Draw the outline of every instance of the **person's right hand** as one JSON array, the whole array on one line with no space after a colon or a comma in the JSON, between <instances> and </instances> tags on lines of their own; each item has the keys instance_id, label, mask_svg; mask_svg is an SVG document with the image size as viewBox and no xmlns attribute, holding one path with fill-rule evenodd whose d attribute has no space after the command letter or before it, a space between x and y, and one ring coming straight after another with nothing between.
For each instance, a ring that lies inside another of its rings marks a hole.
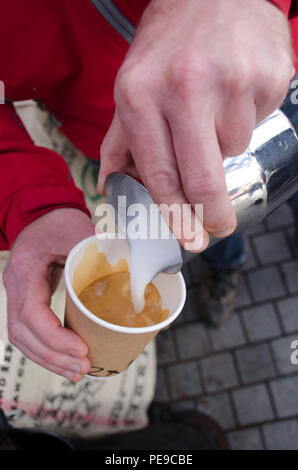
<instances>
[{"instance_id":1,"label":"person's right hand","mask_svg":"<svg viewBox=\"0 0 298 470\"><path fill-rule=\"evenodd\" d=\"M117 76L114 92L116 111L111 125L101 147L101 160L98 189L103 195L105 178L110 172L121 171L137 175L146 187L155 203L170 206L175 204L181 207L204 205L204 237L198 237L198 245L193 251L201 251L208 246L208 234L220 238L228 236L235 230L237 220L228 195L223 165L223 158L242 154L249 144L254 127L280 105L285 97L294 72L290 30L286 17L277 7L266 0L151 0L138 26L135 37ZM185 240L176 234L175 224L170 224L172 231L186 249Z\"/></svg>"},{"instance_id":2,"label":"person's right hand","mask_svg":"<svg viewBox=\"0 0 298 470\"><path fill-rule=\"evenodd\" d=\"M72 247L82 239L94 234L94 226L88 216L79 210L70 208L61 208L52 211L38 218L21 231L13 244L8 263L3 274L3 282L7 292L8 333L9 341L24 353L27 357L41 366L74 382L78 382L90 369L90 362L87 356L88 350L87 346L78 335L61 325L60 321L50 308L50 302L51 296L57 286L67 256Z\"/></svg>"}]
</instances>

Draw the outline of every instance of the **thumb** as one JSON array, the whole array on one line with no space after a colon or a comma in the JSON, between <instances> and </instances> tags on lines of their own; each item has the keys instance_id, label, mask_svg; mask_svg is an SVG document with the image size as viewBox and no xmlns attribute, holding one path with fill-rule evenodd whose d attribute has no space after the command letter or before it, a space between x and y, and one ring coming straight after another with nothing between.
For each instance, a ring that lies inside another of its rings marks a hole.
<instances>
[{"instance_id":1,"label":"thumb","mask_svg":"<svg viewBox=\"0 0 298 470\"><path fill-rule=\"evenodd\" d=\"M126 135L116 110L113 120L100 148L100 169L98 178L97 189L100 194L104 195L104 183L107 176L113 172L119 172L126 173L138 178L138 174L135 166Z\"/></svg>"}]
</instances>

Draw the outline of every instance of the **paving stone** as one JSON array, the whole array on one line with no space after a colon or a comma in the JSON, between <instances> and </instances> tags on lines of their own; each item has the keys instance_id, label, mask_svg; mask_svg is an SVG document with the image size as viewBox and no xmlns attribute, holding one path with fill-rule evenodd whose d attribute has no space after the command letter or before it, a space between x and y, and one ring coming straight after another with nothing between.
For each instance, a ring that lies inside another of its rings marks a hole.
<instances>
[{"instance_id":1,"label":"paving stone","mask_svg":"<svg viewBox=\"0 0 298 470\"><path fill-rule=\"evenodd\" d=\"M294 253L296 258L297 258L298 254L298 245L296 239L296 229L294 225L289 227L286 230L288 242L289 243L293 253Z\"/></svg>"},{"instance_id":2,"label":"paving stone","mask_svg":"<svg viewBox=\"0 0 298 470\"><path fill-rule=\"evenodd\" d=\"M173 326L177 326L185 323L191 321L197 321L199 318L199 313L197 305L198 303L198 292L197 287L194 287L187 289L187 293L186 300L184 307L181 313L175 321Z\"/></svg>"},{"instance_id":3,"label":"paving stone","mask_svg":"<svg viewBox=\"0 0 298 470\"><path fill-rule=\"evenodd\" d=\"M168 402L169 398L166 381L164 373L164 371L162 368L158 368L157 373L156 385L155 398L156 402L161 402L159 403Z\"/></svg>"},{"instance_id":4,"label":"paving stone","mask_svg":"<svg viewBox=\"0 0 298 470\"><path fill-rule=\"evenodd\" d=\"M298 296L295 296L278 301L277 306L280 316L283 327L286 333L291 333L298 330Z\"/></svg>"},{"instance_id":5,"label":"paving stone","mask_svg":"<svg viewBox=\"0 0 298 470\"><path fill-rule=\"evenodd\" d=\"M197 408L197 406L195 402L195 399L189 399L187 400L181 400L174 402L171 403L170 407L173 412L179 412L187 410L196 410Z\"/></svg>"},{"instance_id":6,"label":"paving stone","mask_svg":"<svg viewBox=\"0 0 298 470\"><path fill-rule=\"evenodd\" d=\"M281 297L286 294L283 284L281 276L276 266L269 266L271 267L262 268L251 272L247 275L254 299L257 302L261 301L265 301Z\"/></svg>"},{"instance_id":7,"label":"paving stone","mask_svg":"<svg viewBox=\"0 0 298 470\"><path fill-rule=\"evenodd\" d=\"M241 268L241 271L245 272L252 269L257 267L257 261L256 261L254 253L251 246L251 242L250 238L246 237L245 242L245 246L246 256L247 258L244 264Z\"/></svg>"},{"instance_id":8,"label":"paving stone","mask_svg":"<svg viewBox=\"0 0 298 470\"><path fill-rule=\"evenodd\" d=\"M168 329L161 332L157 335L156 340L157 353L158 365L162 365L166 364L177 361L175 349L172 333L172 329Z\"/></svg>"},{"instance_id":9,"label":"paving stone","mask_svg":"<svg viewBox=\"0 0 298 470\"><path fill-rule=\"evenodd\" d=\"M276 365L279 373L281 374L298 373L298 365L292 364L291 361L291 353L294 351L291 348L291 344L293 340L297 340L298 338L297 336L292 336L288 337L285 337L274 340L271 344L272 346L272 350Z\"/></svg>"},{"instance_id":10,"label":"paving stone","mask_svg":"<svg viewBox=\"0 0 298 470\"><path fill-rule=\"evenodd\" d=\"M266 218L266 223L268 227L270 230L279 228L287 226L293 223L294 219L292 211L286 203L281 206L275 211Z\"/></svg>"},{"instance_id":11,"label":"paving stone","mask_svg":"<svg viewBox=\"0 0 298 470\"><path fill-rule=\"evenodd\" d=\"M270 387L272 392L274 401L277 411L278 417L282 418L289 417L297 415L298 405L298 376L289 376L291 377L281 378L274 380L270 383Z\"/></svg>"},{"instance_id":12,"label":"paving stone","mask_svg":"<svg viewBox=\"0 0 298 470\"><path fill-rule=\"evenodd\" d=\"M266 232L266 226L265 228L264 222L261 222L257 224L252 226L246 230L244 232L246 236L250 236L249 237L257 234Z\"/></svg>"},{"instance_id":13,"label":"paving stone","mask_svg":"<svg viewBox=\"0 0 298 470\"><path fill-rule=\"evenodd\" d=\"M227 436L232 450L263 450L263 446L261 438L259 428L251 428L249 429L231 432Z\"/></svg>"},{"instance_id":14,"label":"paving stone","mask_svg":"<svg viewBox=\"0 0 298 470\"><path fill-rule=\"evenodd\" d=\"M259 262L263 265L269 264L291 259L291 255L284 232L282 231L272 233L268 233L256 236L252 239L255 246L258 257Z\"/></svg>"},{"instance_id":15,"label":"paving stone","mask_svg":"<svg viewBox=\"0 0 298 470\"><path fill-rule=\"evenodd\" d=\"M191 274L192 284L199 284L202 280L206 271L207 267L206 263L204 261L201 256L195 256L193 260L188 263L188 266Z\"/></svg>"},{"instance_id":16,"label":"paving stone","mask_svg":"<svg viewBox=\"0 0 298 470\"><path fill-rule=\"evenodd\" d=\"M220 328L210 330L210 334L212 346L212 351L220 351L235 348L235 347L244 345L246 341L244 335L241 324L239 318L239 313L233 313L227 322L220 326Z\"/></svg>"},{"instance_id":17,"label":"paving stone","mask_svg":"<svg viewBox=\"0 0 298 470\"><path fill-rule=\"evenodd\" d=\"M183 398L185 397L198 395L202 393L202 388L197 365L194 361L192 362L181 362L178 364L171 366L169 366L167 371L170 385L170 394L173 399Z\"/></svg>"},{"instance_id":18,"label":"paving stone","mask_svg":"<svg viewBox=\"0 0 298 470\"><path fill-rule=\"evenodd\" d=\"M223 354L219 354L208 357L201 360L202 371L205 387L208 392L221 390L229 388L234 386L238 384L238 380L233 362L232 355L229 353L225 353Z\"/></svg>"},{"instance_id":19,"label":"paving stone","mask_svg":"<svg viewBox=\"0 0 298 470\"><path fill-rule=\"evenodd\" d=\"M275 337L280 335L281 333L276 313L275 313L273 304L269 303L243 310L242 315L246 330L250 341L258 341L267 339Z\"/></svg>"},{"instance_id":20,"label":"paving stone","mask_svg":"<svg viewBox=\"0 0 298 470\"><path fill-rule=\"evenodd\" d=\"M219 424L222 429L232 429L235 425L235 421L229 397L227 393L221 393L223 394L212 395L201 397L198 401L198 410L210 416Z\"/></svg>"},{"instance_id":21,"label":"paving stone","mask_svg":"<svg viewBox=\"0 0 298 470\"><path fill-rule=\"evenodd\" d=\"M266 446L268 450L298 450L298 425L296 419L292 419L290 420L277 422L264 425L263 428L264 435Z\"/></svg>"},{"instance_id":22,"label":"paving stone","mask_svg":"<svg viewBox=\"0 0 298 470\"><path fill-rule=\"evenodd\" d=\"M298 260L297 260L286 263L285 262L282 266L282 270L284 275L286 279L286 281L289 291L291 294L296 293L298 292Z\"/></svg>"},{"instance_id":23,"label":"paving stone","mask_svg":"<svg viewBox=\"0 0 298 470\"><path fill-rule=\"evenodd\" d=\"M204 325L197 323L189 324L177 327L174 332L177 341L179 354L180 358L185 359L196 357L200 357L208 354L210 350L210 346L208 338L207 331Z\"/></svg>"},{"instance_id":24,"label":"paving stone","mask_svg":"<svg viewBox=\"0 0 298 470\"><path fill-rule=\"evenodd\" d=\"M236 356L238 365L243 382L247 383L264 380L275 377L275 371L269 349L267 344L258 344L260 345L250 346L236 351Z\"/></svg>"},{"instance_id":25,"label":"paving stone","mask_svg":"<svg viewBox=\"0 0 298 470\"><path fill-rule=\"evenodd\" d=\"M271 301L287 295L286 282L290 293L298 293L298 261L291 259L288 243L293 231L291 214L286 206L267 221L249 230L246 245L248 260L241 269L242 273L237 296L236 308L240 308L242 312L233 313L228 321L218 329L209 329L199 322L199 313L197 309L198 285L207 266L199 256L182 268L188 288L187 302L182 313L174 323L173 328L163 331L157 338L158 363L167 367L158 367L156 394L156 401L162 403L174 400L171 404L173 410L196 409L211 416L225 430L229 430L228 437L232 449L251 450L264 448L259 428L253 425L261 424L268 449L296 449L298 438L297 422L292 417L298 415L298 365L292 365L290 361L291 350L290 346L291 340L298 339L293 334L298 331L298 295L277 301L277 313ZM274 412L267 388L263 383L240 387L231 352L235 354L242 380L247 384L253 381L270 380L270 388L279 417L287 420L263 424L265 422L274 420ZM279 262L283 267L271 266L256 268L260 262L254 256L255 251L262 264ZM248 429L235 430L236 424L231 398L234 402L237 418L237 426L253 426ZM290 376L275 378L276 370L280 374L291 374ZM281 325L284 332L293 336L281 337ZM246 345L247 339L252 342L263 342L260 344ZM252 306L254 301L264 304ZM199 366L205 386L201 382ZM226 390L234 387L238 388L228 392ZM271 234L266 228L276 231ZM271 340L269 345L262 343ZM200 366L197 360L200 356ZM209 356L211 351L216 353Z\"/></svg>"},{"instance_id":26,"label":"paving stone","mask_svg":"<svg viewBox=\"0 0 298 470\"><path fill-rule=\"evenodd\" d=\"M246 285L245 280L243 275L240 275L239 280L239 282L237 288L237 292L235 308L241 308L246 306L251 305L252 302Z\"/></svg>"},{"instance_id":27,"label":"paving stone","mask_svg":"<svg viewBox=\"0 0 298 470\"><path fill-rule=\"evenodd\" d=\"M239 423L243 426L262 422L273 419L273 410L271 404L269 395L264 384L259 384L252 386L242 388L232 392Z\"/></svg>"}]
</instances>

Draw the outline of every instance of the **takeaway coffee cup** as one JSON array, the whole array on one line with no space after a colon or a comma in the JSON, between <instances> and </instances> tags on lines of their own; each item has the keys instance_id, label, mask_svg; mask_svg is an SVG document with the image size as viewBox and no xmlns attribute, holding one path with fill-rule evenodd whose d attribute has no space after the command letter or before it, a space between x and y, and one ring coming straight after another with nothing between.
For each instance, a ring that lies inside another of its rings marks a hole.
<instances>
[{"instance_id":1,"label":"takeaway coffee cup","mask_svg":"<svg viewBox=\"0 0 298 470\"><path fill-rule=\"evenodd\" d=\"M154 278L153 283L159 291L162 303L162 309L169 309L169 316L162 322L144 327L129 327L121 326L105 321L91 313L80 301L78 296L85 288L98 279L100 266L99 253L104 253L108 262L113 266L117 264L119 260L125 259L130 266L130 253L128 244L125 239L117 238L117 234L109 233L103 233L88 238L82 241L73 248L68 255L65 267L65 278L67 291L66 298L65 326L77 333L85 342L89 349L88 356L91 362L91 368L88 376L100 379L113 377L126 370L138 355L160 330L171 324L180 314L185 302L186 292L185 283L181 273L171 274L160 273Z\"/></svg>"}]
</instances>

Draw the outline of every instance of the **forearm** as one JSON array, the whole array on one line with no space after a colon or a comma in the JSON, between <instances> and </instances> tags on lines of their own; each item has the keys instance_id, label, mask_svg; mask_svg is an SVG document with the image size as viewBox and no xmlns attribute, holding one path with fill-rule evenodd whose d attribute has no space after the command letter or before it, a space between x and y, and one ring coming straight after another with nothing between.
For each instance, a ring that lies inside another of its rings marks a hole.
<instances>
[{"instance_id":1,"label":"forearm","mask_svg":"<svg viewBox=\"0 0 298 470\"><path fill-rule=\"evenodd\" d=\"M63 207L73 207L89 214L85 205L83 193L75 187L67 166L63 159L56 153L44 148L35 146L19 120L12 106L0 105L0 161L1 175L0 204L0 228L1 232L0 249L8 249L20 231L31 222L40 216L56 208Z\"/></svg>"}]
</instances>

